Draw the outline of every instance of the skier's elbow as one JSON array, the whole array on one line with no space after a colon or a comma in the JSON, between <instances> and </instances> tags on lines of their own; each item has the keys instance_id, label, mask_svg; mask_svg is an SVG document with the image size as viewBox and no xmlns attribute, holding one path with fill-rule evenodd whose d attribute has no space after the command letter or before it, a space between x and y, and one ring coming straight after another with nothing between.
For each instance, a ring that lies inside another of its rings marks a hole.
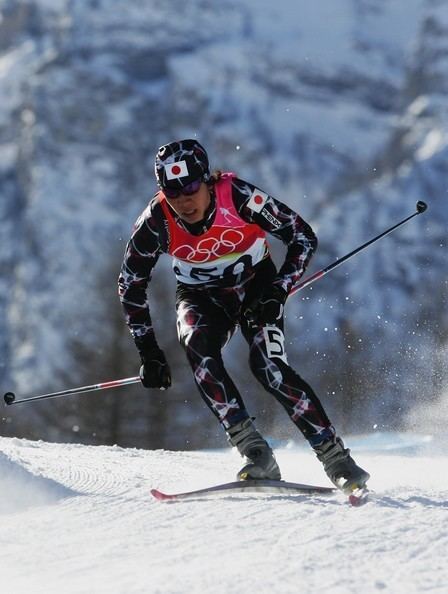
<instances>
[{"instance_id":1,"label":"skier's elbow","mask_svg":"<svg viewBox=\"0 0 448 594\"><path fill-rule=\"evenodd\" d=\"M308 237L309 241L310 251L313 253L317 250L318 246L318 241L317 237L311 229L310 228L309 239Z\"/></svg>"}]
</instances>

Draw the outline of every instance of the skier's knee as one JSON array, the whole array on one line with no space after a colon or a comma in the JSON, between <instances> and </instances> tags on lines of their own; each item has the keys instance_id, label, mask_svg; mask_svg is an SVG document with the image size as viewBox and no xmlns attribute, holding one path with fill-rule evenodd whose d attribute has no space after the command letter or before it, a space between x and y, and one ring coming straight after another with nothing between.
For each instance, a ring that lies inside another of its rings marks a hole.
<instances>
[{"instance_id":1,"label":"skier's knee","mask_svg":"<svg viewBox=\"0 0 448 594\"><path fill-rule=\"evenodd\" d=\"M180 333L179 334L179 341L182 347L187 351L191 348L196 349L201 344L202 340L201 333L199 329L189 328Z\"/></svg>"},{"instance_id":2,"label":"skier's knee","mask_svg":"<svg viewBox=\"0 0 448 594\"><path fill-rule=\"evenodd\" d=\"M190 329L185 331L179 335L179 341L189 358L191 357L195 358L200 357L204 357L212 355L215 351L213 347L213 342L210 338L207 332L205 332L201 329Z\"/></svg>"},{"instance_id":3,"label":"skier's knee","mask_svg":"<svg viewBox=\"0 0 448 594\"><path fill-rule=\"evenodd\" d=\"M256 353L251 352L249 360L249 366L255 378L262 384L265 389L276 389L284 383L285 373L287 374L289 368L281 358L275 357L269 358L265 356L261 356L260 352Z\"/></svg>"},{"instance_id":4,"label":"skier's knee","mask_svg":"<svg viewBox=\"0 0 448 594\"><path fill-rule=\"evenodd\" d=\"M251 355L249 358L249 366L255 378L266 388L268 388L272 377L276 375L277 370L277 366L273 363L268 360L260 358L261 357Z\"/></svg>"}]
</instances>

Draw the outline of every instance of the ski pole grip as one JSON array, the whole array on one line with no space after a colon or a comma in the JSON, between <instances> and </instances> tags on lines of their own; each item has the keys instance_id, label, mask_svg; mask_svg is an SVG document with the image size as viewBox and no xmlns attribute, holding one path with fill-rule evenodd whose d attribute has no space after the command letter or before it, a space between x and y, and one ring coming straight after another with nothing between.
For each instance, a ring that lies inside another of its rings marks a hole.
<instances>
[{"instance_id":1,"label":"ski pole grip","mask_svg":"<svg viewBox=\"0 0 448 594\"><path fill-rule=\"evenodd\" d=\"M418 201L416 205L417 212L419 213L419 214L424 212L428 207L426 203L423 201Z\"/></svg>"}]
</instances>

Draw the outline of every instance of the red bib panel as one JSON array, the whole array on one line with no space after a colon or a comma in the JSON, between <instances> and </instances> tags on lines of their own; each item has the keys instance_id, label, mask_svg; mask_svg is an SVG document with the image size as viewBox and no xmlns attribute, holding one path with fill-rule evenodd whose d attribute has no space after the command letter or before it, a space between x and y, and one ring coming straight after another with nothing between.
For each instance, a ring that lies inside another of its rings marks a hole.
<instances>
[{"instance_id":1,"label":"red bib panel","mask_svg":"<svg viewBox=\"0 0 448 594\"><path fill-rule=\"evenodd\" d=\"M212 281L217 281L239 277L245 269L253 267L266 256L268 249L265 238L265 233L258 225L245 222L237 212L232 199L232 173L224 173L221 178L214 186L216 197L216 210L215 219L209 230L198 236L189 233L177 224L167 204L162 192L161 204L168 223L169 240L168 252L173 258L173 268L178 279L182 282L188 284L202 284Z\"/></svg>"}]
</instances>

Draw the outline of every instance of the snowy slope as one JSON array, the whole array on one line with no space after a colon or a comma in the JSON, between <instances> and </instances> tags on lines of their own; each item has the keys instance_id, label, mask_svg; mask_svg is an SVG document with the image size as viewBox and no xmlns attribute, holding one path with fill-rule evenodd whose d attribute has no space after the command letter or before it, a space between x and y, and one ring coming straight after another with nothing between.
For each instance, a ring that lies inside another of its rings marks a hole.
<instances>
[{"instance_id":1,"label":"snowy slope","mask_svg":"<svg viewBox=\"0 0 448 594\"><path fill-rule=\"evenodd\" d=\"M247 592L337 594L386 591L395 594L410 594L418 592L443 593L448 582L447 549L448 478L446 473L447 457L435 458L416 448L409 450L405 447L417 443L413 436L410 443L396 437L383 442L364 441L364 448L359 447L358 460L372 472L374 495L366 507L355 509L346 505L343 496L330 497L240 496L166 504L152 500L148 490L155 486L170 491L200 487L231 479L241 460L230 450L209 452L174 452L53 444L0 437L0 503L1 593L65 594L206 593L225 594ZM320 466L308 450L283 448L276 451L286 479L328 484ZM404 450L393 449L399 443Z\"/></svg>"}]
</instances>

